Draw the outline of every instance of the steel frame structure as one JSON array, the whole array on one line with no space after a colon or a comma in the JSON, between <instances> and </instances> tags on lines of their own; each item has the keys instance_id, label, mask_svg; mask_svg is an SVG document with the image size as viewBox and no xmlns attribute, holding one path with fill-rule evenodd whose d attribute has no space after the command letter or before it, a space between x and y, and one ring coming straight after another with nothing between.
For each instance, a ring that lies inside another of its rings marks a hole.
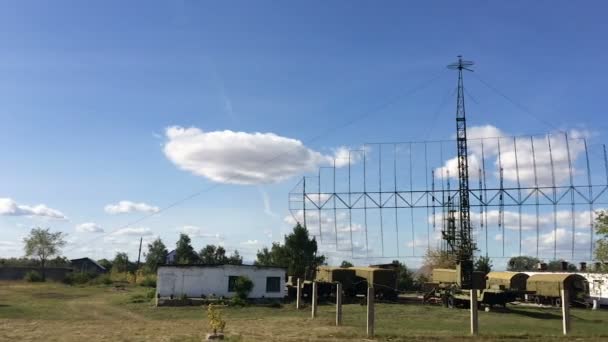
<instances>
[{"instance_id":1,"label":"steel frame structure","mask_svg":"<svg viewBox=\"0 0 608 342\"><path fill-rule=\"evenodd\" d=\"M334 161L333 165L320 168L317 177L304 176L289 193L289 209L294 219L308 227L313 235L317 235L320 242L334 244L337 251L350 251L353 258L359 257L354 254L353 212L363 211L362 229L365 235L365 257L388 258L419 257L416 250L414 209L426 210L427 246L431 247L431 229L437 231L437 211L441 211L441 223L444 246L456 254L459 261L471 262L476 248L472 226L471 208L480 209L475 224L485 240L485 255L501 258L488 252L488 232L492 222L488 220L490 209L498 209L497 226L502 232L502 258L505 257L505 213L509 209L517 210L518 255L522 255L522 243L524 236L523 209L532 209L535 214L536 256L558 258L558 232L558 228L564 225L563 219L558 220L558 208L567 207L570 213L567 232L571 239L570 260L592 260L594 244L594 211L600 205L608 205L608 159L605 145L600 145L603 164L603 175L592 175L589 147L585 137L570 138L567 133L510 137L467 138L462 70L468 70L472 63L463 61L460 55L458 62L447 67L458 70L457 123L456 140L364 144L363 148L349 151L347 163ZM553 255L541 255L540 243L541 209L549 208L552 215ZM368 210L379 211L379 228L381 239L381 255L370 255L368 236ZM589 244L583 257L575 247L580 221L577 217L577 208L588 210L587 235ZM404 255L400 250L402 232L399 213L405 210L410 212L412 252ZM456 148L458 187L453 189L449 169L445 169L448 160L444 159L444 145L454 146L455 141ZM396 253L385 255L386 212L392 216L395 224ZM348 220L346 239L350 245L346 250L339 249L338 212L346 212ZM408 182L403 186L398 186L398 180L405 178L398 175L398 149L407 151ZM412 161L414 146L424 151L424 175L416 177L418 184L414 185L413 165L422 165L422 158ZM387 164L383 159L389 146L392 146L392 174L386 175ZM378 165L369 165L371 146L378 146ZM378 176L374 181L377 185L377 189L369 189L369 169L376 169ZM572 157L572 144L584 158L582 166L575 166L576 155ZM354 186L353 181L361 184L361 179L352 176L355 164L362 168L362 186ZM332 226L325 237L321 218L329 212L328 224ZM321 189L328 177L323 177L322 171L331 171L329 189ZM458 221L447 225L449 212L458 212ZM439 163L430 168L429 156L439 154ZM472 157L478 158L477 170L468 170ZM317 218L318 229L312 229L309 223L312 214ZM478 178L477 186L470 187L470 171ZM347 175L339 178L336 171L347 167ZM470 156L468 150L473 142L477 152ZM429 146L440 146L438 153L431 153ZM347 184L346 189L338 190L337 181ZM562 144L562 151L554 152L556 143ZM496 179L492 179L491 158L495 158L493 173ZM560 180L558 176L563 173L567 168L565 180ZM423 176L425 185L420 185ZM528 182L523 178L527 174Z\"/></svg>"}]
</instances>

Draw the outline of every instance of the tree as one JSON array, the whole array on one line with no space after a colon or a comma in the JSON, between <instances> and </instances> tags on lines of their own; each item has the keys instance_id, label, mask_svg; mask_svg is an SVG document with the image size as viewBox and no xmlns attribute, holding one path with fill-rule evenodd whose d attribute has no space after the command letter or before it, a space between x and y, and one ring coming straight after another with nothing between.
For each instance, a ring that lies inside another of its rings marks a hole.
<instances>
[{"instance_id":1,"label":"tree","mask_svg":"<svg viewBox=\"0 0 608 342\"><path fill-rule=\"evenodd\" d=\"M104 258L104 259L97 260L97 263L102 266L107 270L111 270L112 268L112 262L107 259Z\"/></svg>"},{"instance_id":2,"label":"tree","mask_svg":"<svg viewBox=\"0 0 608 342\"><path fill-rule=\"evenodd\" d=\"M536 269L538 263L540 263L540 260L534 257L526 256L516 256L518 257L513 257L509 259L507 266L507 271L515 271L519 272L524 271L531 271Z\"/></svg>"},{"instance_id":3,"label":"tree","mask_svg":"<svg viewBox=\"0 0 608 342\"><path fill-rule=\"evenodd\" d=\"M145 263L147 270L155 273L157 271L158 265L163 264L166 262L168 251L166 247L160 238L158 238L148 245L148 251L145 255Z\"/></svg>"},{"instance_id":4,"label":"tree","mask_svg":"<svg viewBox=\"0 0 608 342\"><path fill-rule=\"evenodd\" d=\"M597 228L597 236L601 236L597 241L595 249L595 256L596 260L600 263L602 272L608 271L608 211L603 210L598 212L597 211L597 215L595 225Z\"/></svg>"},{"instance_id":5,"label":"tree","mask_svg":"<svg viewBox=\"0 0 608 342\"><path fill-rule=\"evenodd\" d=\"M193 264L198 262L198 255L194 251L192 246L190 237L186 234L181 233L179 239L176 244L176 264Z\"/></svg>"},{"instance_id":6,"label":"tree","mask_svg":"<svg viewBox=\"0 0 608 342\"><path fill-rule=\"evenodd\" d=\"M31 230L29 235L23 239L24 243L25 254L29 257L32 256L38 259L40 263L42 280L45 280L46 265L49 258L60 254L60 250L66 243L64 239L65 235L64 233L60 232L51 233L49 228L44 229L40 228L35 228Z\"/></svg>"},{"instance_id":7,"label":"tree","mask_svg":"<svg viewBox=\"0 0 608 342\"><path fill-rule=\"evenodd\" d=\"M415 290L414 281L414 277L413 272L408 269L406 265L397 260L393 260L392 263L397 273L397 289L402 291L407 290Z\"/></svg>"},{"instance_id":8,"label":"tree","mask_svg":"<svg viewBox=\"0 0 608 342\"><path fill-rule=\"evenodd\" d=\"M285 236L283 245L274 242L270 251L266 247L257 253L256 265L285 267L288 271L288 274L299 278L307 279L312 277L318 266L325 262L325 256L317 256L317 243L314 237L311 240L307 229L299 224L297 224L290 235Z\"/></svg>"},{"instance_id":9,"label":"tree","mask_svg":"<svg viewBox=\"0 0 608 342\"><path fill-rule=\"evenodd\" d=\"M112 272L116 272L120 273L127 272L129 269L129 264L128 257L127 253L122 252L118 252L112 262Z\"/></svg>"},{"instance_id":10,"label":"tree","mask_svg":"<svg viewBox=\"0 0 608 342\"><path fill-rule=\"evenodd\" d=\"M254 265L265 266L275 266L279 264L273 260L273 253L266 247L265 246L262 250L258 250L257 254L256 255L256 260L254 261ZM273 242L273 246L272 249L277 244Z\"/></svg>"},{"instance_id":11,"label":"tree","mask_svg":"<svg viewBox=\"0 0 608 342\"><path fill-rule=\"evenodd\" d=\"M422 267L419 269L419 273L422 273L425 277L429 278L432 274L432 270L436 268L443 268L454 269L456 266L456 261L455 256L445 251L439 249L435 249L429 248L426 253L424 258Z\"/></svg>"},{"instance_id":12,"label":"tree","mask_svg":"<svg viewBox=\"0 0 608 342\"><path fill-rule=\"evenodd\" d=\"M235 265L242 265L243 263L243 259L240 255L238 251L239 250L235 250L233 254L229 256L226 263L228 264Z\"/></svg>"},{"instance_id":13,"label":"tree","mask_svg":"<svg viewBox=\"0 0 608 342\"><path fill-rule=\"evenodd\" d=\"M547 269L548 271L557 272L563 271L562 266L562 262L566 261L562 259L559 260L555 260L551 261L547 264ZM578 270L577 269L576 265L567 262L567 266L566 271L571 272L575 272Z\"/></svg>"},{"instance_id":14,"label":"tree","mask_svg":"<svg viewBox=\"0 0 608 342\"><path fill-rule=\"evenodd\" d=\"M487 256L481 256L475 260L474 267L475 271L480 271L487 275L487 274L491 272L493 265L491 259Z\"/></svg>"},{"instance_id":15,"label":"tree","mask_svg":"<svg viewBox=\"0 0 608 342\"><path fill-rule=\"evenodd\" d=\"M349 268L354 266L351 262L344 260L343 260L340 266L342 268Z\"/></svg>"}]
</instances>

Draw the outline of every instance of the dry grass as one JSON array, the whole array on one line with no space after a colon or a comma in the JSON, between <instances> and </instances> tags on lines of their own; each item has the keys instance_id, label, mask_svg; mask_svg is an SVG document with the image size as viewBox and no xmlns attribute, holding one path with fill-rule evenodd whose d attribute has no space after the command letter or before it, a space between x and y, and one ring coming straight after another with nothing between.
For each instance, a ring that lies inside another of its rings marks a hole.
<instances>
[{"instance_id":1,"label":"dry grass","mask_svg":"<svg viewBox=\"0 0 608 342\"><path fill-rule=\"evenodd\" d=\"M59 284L0 283L0 340L15 341L201 341L207 332L206 313L201 307L170 307L156 308L150 303L131 303L131 297L145 293L146 289L132 286L125 291L117 291L110 287L70 287ZM334 308L328 305L320 307L319 318L311 321L308 310L297 311L290 304L280 309L255 307L223 309L230 341L341 341L365 339L365 307L355 304L344 306L344 327L334 327ZM450 310L435 306L381 304L377 306L377 339L382 340L440 340L451 341L468 339L468 312L463 310ZM513 308L507 312L480 312L481 340L553 340L561 338L561 322L558 310ZM573 334L581 340L601 340L608 337L608 312L574 310Z\"/></svg>"}]
</instances>

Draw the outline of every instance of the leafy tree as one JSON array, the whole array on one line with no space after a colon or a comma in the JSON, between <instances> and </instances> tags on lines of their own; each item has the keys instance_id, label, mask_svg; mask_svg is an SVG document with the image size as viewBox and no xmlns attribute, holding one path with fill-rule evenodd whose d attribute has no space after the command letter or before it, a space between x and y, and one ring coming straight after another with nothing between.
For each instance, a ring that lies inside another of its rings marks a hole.
<instances>
[{"instance_id":1,"label":"leafy tree","mask_svg":"<svg viewBox=\"0 0 608 342\"><path fill-rule=\"evenodd\" d=\"M423 260L423 264L419 271L420 273L424 274L427 278L431 276L433 269L438 268L445 268L454 269L456 266L456 260L454 256L442 250L429 248L427 251Z\"/></svg>"},{"instance_id":2,"label":"leafy tree","mask_svg":"<svg viewBox=\"0 0 608 342\"><path fill-rule=\"evenodd\" d=\"M351 262L344 260L343 260L340 266L342 268L349 268L354 266Z\"/></svg>"},{"instance_id":3,"label":"leafy tree","mask_svg":"<svg viewBox=\"0 0 608 342\"><path fill-rule=\"evenodd\" d=\"M112 268L112 262L109 260L104 258L104 259L97 260L97 263L105 268L107 269L105 270L111 270Z\"/></svg>"},{"instance_id":4,"label":"leafy tree","mask_svg":"<svg viewBox=\"0 0 608 342\"><path fill-rule=\"evenodd\" d=\"M65 235L64 233L60 232L51 233L49 228L44 229L40 228L33 228L28 236L23 239L25 245L24 247L26 256L30 257L31 256L38 258L40 263L42 280L45 281L47 260L51 257L60 254L60 250L66 243L64 239Z\"/></svg>"},{"instance_id":5,"label":"leafy tree","mask_svg":"<svg viewBox=\"0 0 608 342\"><path fill-rule=\"evenodd\" d=\"M308 279L312 277L317 267L325 262L325 256L317 256L317 243L314 237L311 240L307 229L299 224L297 224L290 235L285 236L283 245L274 242L270 250L265 248L257 253L256 265L260 265L286 267L289 275L301 278Z\"/></svg>"},{"instance_id":6,"label":"leafy tree","mask_svg":"<svg viewBox=\"0 0 608 342\"><path fill-rule=\"evenodd\" d=\"M559 260L554 260L549 262L547 266L547 271L558 272L563 271L562 268L562 263L565 260L561 259ZM566 271L571 272L575 272L578 270L577 269L576 265L569 263L567 263L567 267Z\"/></svg>"},{"instance_id":7,"label":"leafy tree","mask_svg":"<svg viewBox=\"0 0 608 342\"><path fill-rule=\"evenodd\" d=\"M413 272L408 269L406 265L397 260L393 260L392 263L397 273L397 289L402 291L405 290L414 290L415 288L414 280L414 276Z\"/></svg>"},{"instance_id":8,"label":"leafy tree","mask_svg":"<svg viewBox=\"0 0 608 342\"><path fill-rule=\"evenodd\" d=\"M256 255L256 260L254 261L254 265L267 266L275 266L279 264L274 260L273 259L273 254L271 250L270 250L266 247L265 246L262 250L258 250L257 254ZM273 243L273 249L277 243Z\"/></svg>"},{"instance_id":9,"label":"leafy tree","mask_svg":"<svg viewBox=\"0 0 608 342\"><path fill-rule=\"evenodd\" d=\"M127 253L122 252L118 252L112 262L112 271L115 272L127 272L129 269L129 264L128 257Z\"/></svg>"},{"instance_id":10,"label":"leafy tree","mask_svg":"<svg viewBox=\"0 0 608 342\"><path fill-rule=\"evenodd\" d=\"M509 259L507 269L509 271L515 271L519 272L524 271L531 271L536 269L538 263L540 263L540 260L534 257L526 256L516 256L518 257L513 257Z\"/></svg>"},{"instance_id":11,"label":"leafy tree","mask_svg":"<svg viewBox=\"0 0 608 342\"><path fill-rule=\"evenodd\" d=\"M166 247L160 238L158 238L148 245L148 251L145 255L145 263L147 270L155 273L157 271L158 265L163 264L166 262L168 251Z\"/></svg>"},{"instance_id":12,"label":"leafy tree","mask_svg":"<svg viewBox=\"0 0 608 342\"><path fill-rule=\"evenodd\" d=\"M486 275L491 272L493 265L491 259L487 256L481 256L475 260L474 267L475 271L480 271L485 273Z\"/></svg>"},{"instance_id":13,"label":"leafy tree","mask_svg":"<svg viewBox=\"0 0 608 342\"><path fill-rule=\"evenodd\" d=\"M601 266L600 270L604 272L608 271L608 211L603 210L598 212L595 224L597 228L597 236L601 236L597 241L595 249L595 259L599 262Z\"/></svg>"},{"instance_id":14,"label":"leafy tree","mask_svg":"<svg viewBox=\"0 0 608 342\"><path fill-rule=\"evenodd\" d=\"M243 263L243 259L240 255L238 251L239 250L235 250L233 254L228 257L226 262L227 264L236 265L242 265Z\"/></svg>"},{"instance_id":15,"label":"leafy tree","mask_svg":"<svg viewBox=\"0 0 608 342\"><path fill-rule=\"evenodd\" d=\"M179 239L176 244L176 264L193 264L198 262L198 256L195 252L192 246L190 237L186 234L181 233Z\"/></svg>"}]
</instances>

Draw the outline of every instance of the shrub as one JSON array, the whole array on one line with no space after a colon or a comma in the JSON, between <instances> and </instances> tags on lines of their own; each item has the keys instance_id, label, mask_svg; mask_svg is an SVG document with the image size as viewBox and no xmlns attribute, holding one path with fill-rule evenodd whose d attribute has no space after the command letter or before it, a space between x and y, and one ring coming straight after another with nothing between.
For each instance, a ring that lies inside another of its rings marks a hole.
<instances>
[{"instance_id":1,"label":"shrub","mask_svg":"<svg viewBox=\"0 0 608 342\"><path fill-rule=\"evenodd\" d=\"M75 272L68 274L63 280L64 283L70 285L80 285L85 284L89 282L97 276L94 274L83 272Z\"/></svg>"},{"instance_id":2,"label":"shrub","mask_svg":"<svg viewBox=\"0 0 608 342\"><path fill-rule=\"evenodd\" d=\"M155 298L156 294L156 290L154 289L150 289L146 291L146 298L150 299L150 300Z\"/></svg>"},{"instance_id":3,"label":"shrub","mask_svg":"<svg viewBox=\"0 0 608 342\"><path fill-rule=\"evenodd\" d=\"M154 276L149 275L144 277L141 282L140 285L146 287L150 287L155 288L156 286L156 277Z\"/></svg>"},{"instance_id":4,"label":"shrub","mask_svg":"<svg viewBox=\"0 0 608 342\"><path fill-rule=\"evenodd\" d=\"M241 298L241 299L245 300L248 298L249 294L253 288L254 284L253 283L248 277L244 276L241 276L236 279L234 287L237 297Z\"/></svg>"},{"instance_id":5,"label":"shrub","mask_svg":"<svg viewBox=\"0 0 608 342\"><path fill-rule=\"evenodd\" d=\"M241 307L249 305L248 304L247 300L242 298L238 296L235 296L231 298L230 305L233 306L237 306Z\"/></svg>"},{"instance_id":6,"label":"shrub","mask_svg":"<svg viewBox=\"0 0 608 342\"><path fill-rule=\"evenodd\" d=\"M149 300L145 295L141 294L135 294L130 297L130 302L133 303L144 303L149 301Z\"/></svg>"},{"instance_id":7,"label":"shrub","mask_svg":"<svg viewBox=\"0 0 608 342\"><path fill-rule=\"evenodd\" d=\"M39 272L32 270L26 273L24 277L24 280L30 282L42 282L43 280L42 276Z\"/></svg>"},{"instance_id":8,"label":"shrub","mask_svg":"<svg viewBox=\"0 0 608 342\"><path fill-rule=\"evenodd\" d=\"M113 284L113 282L109 274L103 274L93 278L90 282L91 284L96 285L109 285Z\"/></svg>"},{"instance_id":9,"label":"shrub","mask_svg":"<svg viewBox=\"0 0 608 342\"><path fill-rule=\"evenodd\" d=\"M209 327L213 332L213 334L217 334L218 331L223 333L226 323L222 318L222 314L220 310L216 308L216 306L210 303L207 308L207 314Z\"/></svg>"}]
</instances>

